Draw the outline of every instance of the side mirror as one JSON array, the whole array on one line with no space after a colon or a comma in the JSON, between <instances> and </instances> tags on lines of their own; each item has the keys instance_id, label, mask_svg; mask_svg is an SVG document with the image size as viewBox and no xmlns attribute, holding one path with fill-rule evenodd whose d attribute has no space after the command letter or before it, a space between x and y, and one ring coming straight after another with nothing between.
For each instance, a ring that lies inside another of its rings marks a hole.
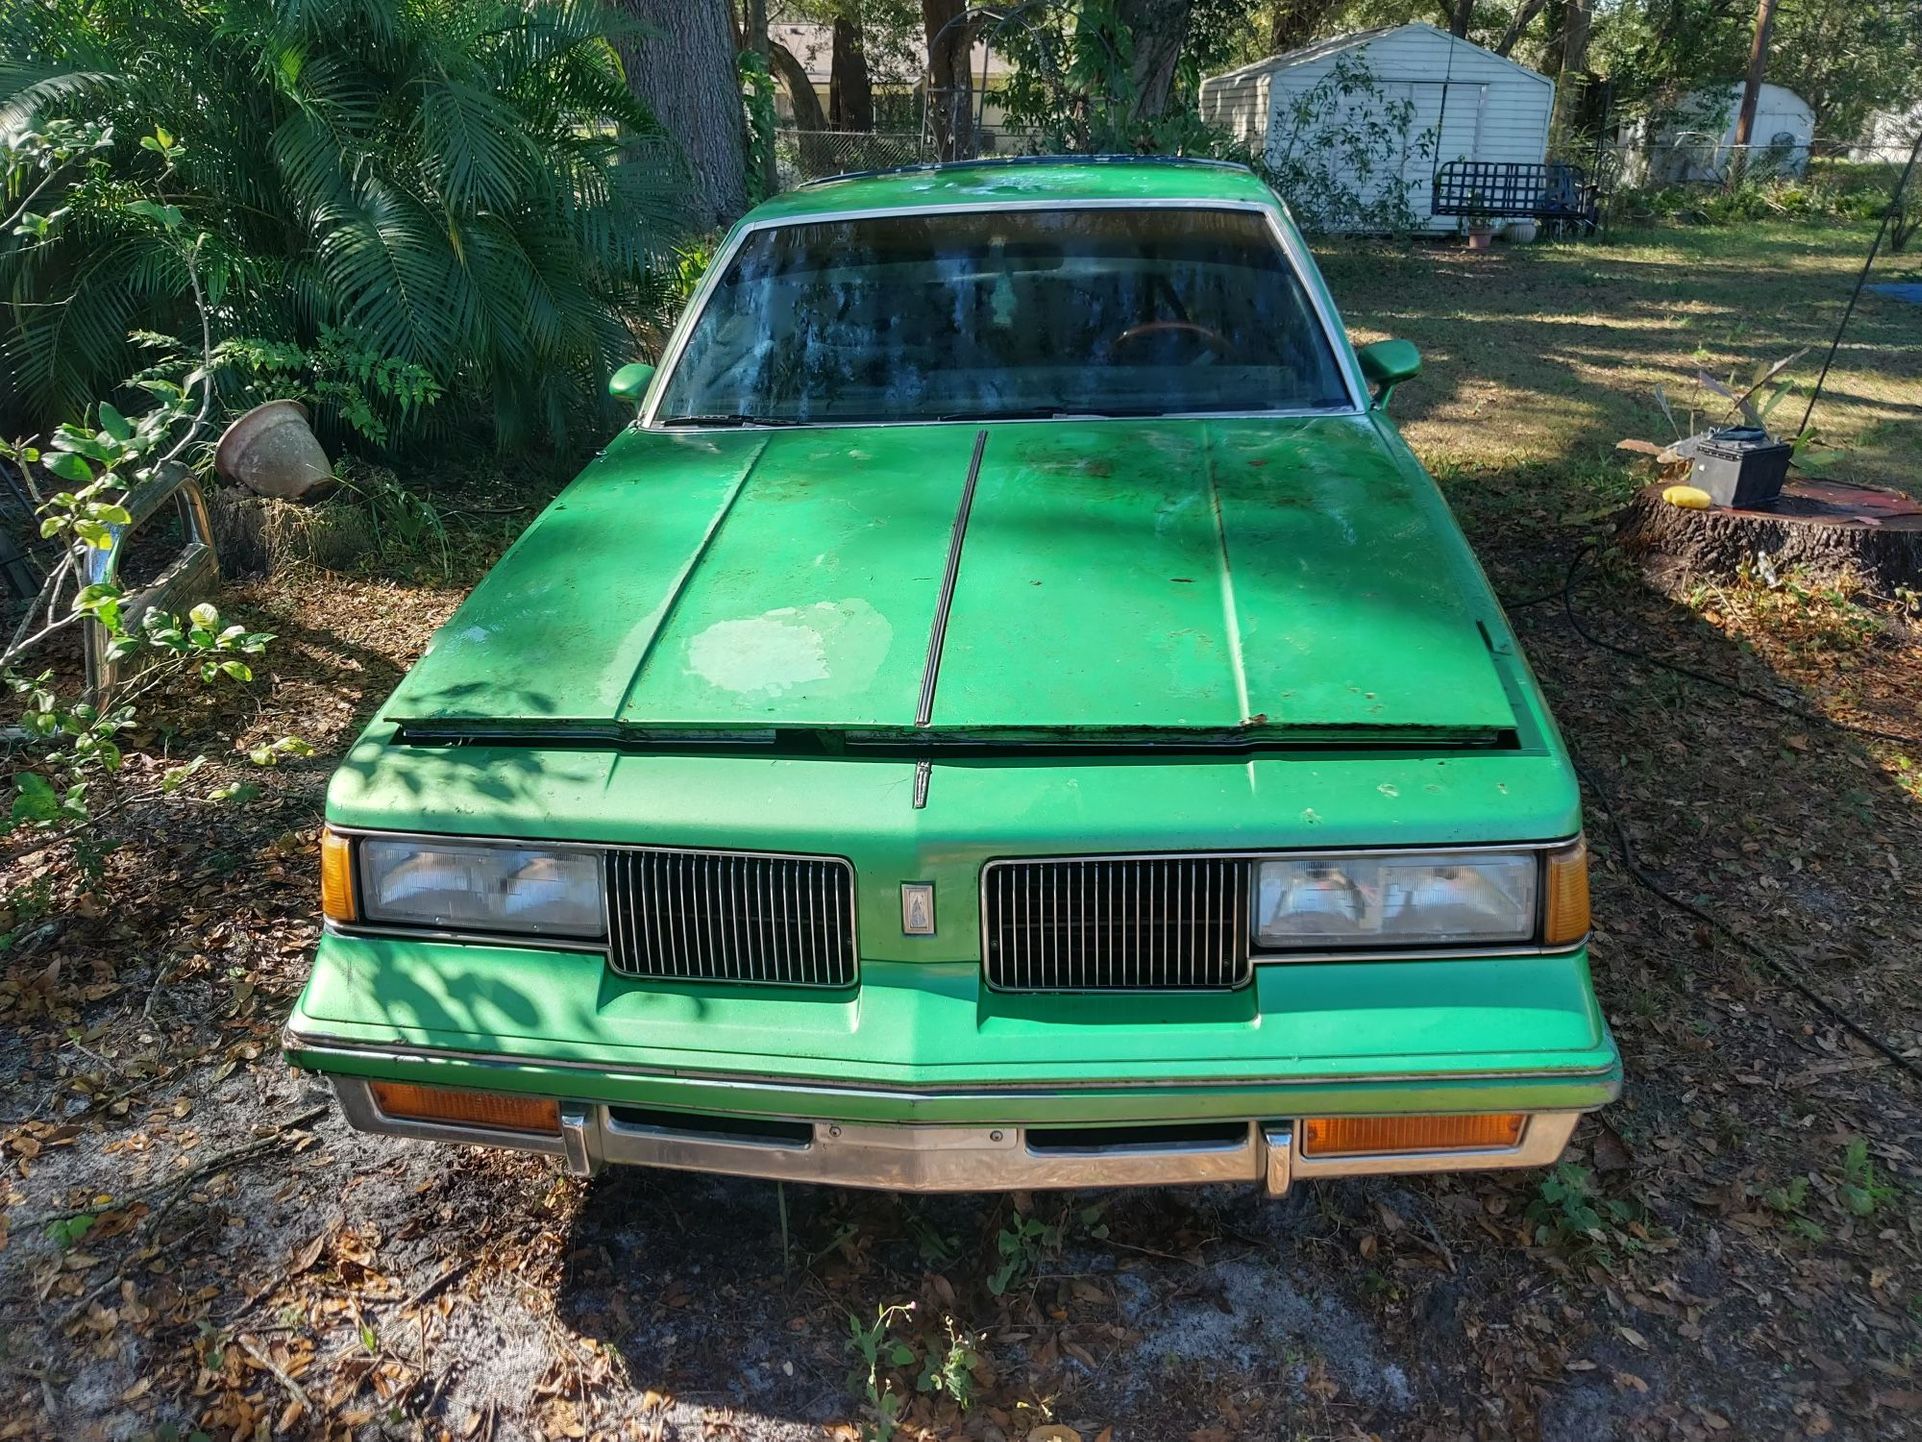
<instances>
[{"instance_id":1,"label":"side mirror","mask_svg":"<svg viewBox=\"0 0 1922 1442\"><path fill-rule=\"evenodd\" d=\"M650 364L637 362L624 365L615 371L608 381L608 392L613 399L638 406L644 397L656 368Z\"/></svg>"},{"instance_id":2,"label":"side mirror","mask_svg":"<svg viewBox=\"0 0 1922 1442\"><path fill-rule=\"evenodd\" d=\"M1421 359L1417 346L1405 340L1391 339L1373 343L1362 348L1357 354L1364 377L1374 389L1376 407L1385 409L1394 389L1400 384L1413 379L1420 373Z\"/></svg>"}]
</instances>

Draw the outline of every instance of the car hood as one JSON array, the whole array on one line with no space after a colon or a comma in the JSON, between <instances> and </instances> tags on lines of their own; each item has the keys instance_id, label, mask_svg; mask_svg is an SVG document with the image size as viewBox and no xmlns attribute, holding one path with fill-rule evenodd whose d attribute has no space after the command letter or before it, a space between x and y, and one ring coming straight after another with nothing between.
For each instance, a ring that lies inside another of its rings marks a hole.
<instances>
[{"instance_id":1,"label":"car hood","mask_svg":"<svg viewBox=\"0 0 1922 1442\"><path fill-rule=\"evenodd\" d=\"M383 713L422 734L603 734L673 742L816 732L851 740L1238 738L1422 734L1487 738L1516 724L1490 638L1508 634L1480 571L1434 486L1388 429L1369 418L1058 421L988 425L926 729L915 726L950 546L980 426L970 424L624 433L529 529L449 621Z\"/></svg>"}]
</instances>

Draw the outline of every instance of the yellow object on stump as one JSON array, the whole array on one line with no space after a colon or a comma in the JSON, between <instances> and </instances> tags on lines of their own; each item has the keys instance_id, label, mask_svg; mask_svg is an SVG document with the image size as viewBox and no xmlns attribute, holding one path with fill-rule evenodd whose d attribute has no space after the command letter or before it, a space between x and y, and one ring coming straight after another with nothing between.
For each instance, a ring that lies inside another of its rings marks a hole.
<instances>
[{"instance_id":1,"label":"yellow object on stump","mask_svg":"<svg viewBox=\"0 0 1922 1442\"><path fill-rule=\"evenodd\" d=\"M1683 484L1677 484L1665 488L1662 492L1662 499L1668 503L1683 508L1701 510L1711 508L1712 499L1707 492L1697 487Z\"/></svg>"}]
</instances>

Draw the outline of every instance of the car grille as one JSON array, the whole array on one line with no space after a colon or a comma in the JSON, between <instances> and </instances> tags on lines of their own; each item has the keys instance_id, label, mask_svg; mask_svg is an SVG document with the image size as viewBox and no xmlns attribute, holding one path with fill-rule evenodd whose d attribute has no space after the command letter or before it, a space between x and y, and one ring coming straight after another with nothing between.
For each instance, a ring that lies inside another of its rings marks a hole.
<instances>
[{"instance_id":1,"label":"car grille","mask_svg":"<svg viewBox=\"0 0 1922 1442\"><path fill-rule=\"evenodd\" d=\"M991 863L984 875L984 947L989 985L1001 990L1193 990L1234 988L1250 976L1248 862L1244 859L1194 857L1047 860Z\"/></svg>"},{"instance_id":2,"label":"car grille","mask_svg":"<svg viewBox=\"0 0 1922 1442\"><path fill-rule=\"evenodd\" d=\"M699 851L611 850L606 857L611 963L616 971L633 976L841 988L854 983L856 970L851 870L842 860Z\"/></svg>"}]
</instances>

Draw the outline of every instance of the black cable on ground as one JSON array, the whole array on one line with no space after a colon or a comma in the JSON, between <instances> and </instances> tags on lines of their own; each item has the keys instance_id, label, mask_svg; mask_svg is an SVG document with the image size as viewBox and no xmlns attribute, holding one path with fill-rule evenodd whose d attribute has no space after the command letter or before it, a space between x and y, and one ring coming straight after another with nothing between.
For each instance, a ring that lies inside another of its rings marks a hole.
<instances>
[{"instance_id":1,"label":"black cable on ground","mask_svg":"<svg viewBox=\"0 0 1922 1442\"><path fill-rule=\"evenodd\" d=\"M1861 1025L1807 984L1793 968L1732 928L1709 911L1667 890L1641 867L1629 843L1618 807L1611 796L1578 761L1575 770L1585 786L1600 800L1607 813L1617 855L1631 878L1654 896L1709 927L1761 961L1777 978L1846 1030L1852 1036L1899 1067L1911 1077L1922 1083L1922 1066Z\"/></svg>"},{"instance_id":2,"label":"black cable on ground","mask_svg":"<svg viewBox=\"0 0 1922 1442\"><path fill-rule=\"evenodd\" d=\"M1581 567L1598 549L1593 541L1578 551L1571 561L1560 592L1564 613L1577 634L1591 645L1631 660L1639 661L1768 706L1807 723L1850 734L1922 748L1922 736L1887 731L1837 719L1822 713L1793 705L1763 692L1636 648L1611 642L1590 632L1575 609L1573 595Z\"/></svg>"},{"instance_id":3,"label":"black cable on ground","mask_svg":"<svg viewBox=\"0 0 1922 1442\"><path fill-rule=\"evenodd\" d=\"M1704 924L1762 962L1781 981L1857 1039L1922 1083L1922 1067L1846 1014L1809 985L1794 968L1711 913L1666 889L1641 866L1628 840L1617 803L1588 770L1574 762L1579 778L1606 810L1616 852L1630 878L1659 899ZM1582 567L1597 551L1596 543L1589 543L1572 558L1559 593L1567 619L1580 637L1591 644L1631 660L1642 661L1764 704L1811 723L1824 724L1841 731L1915 745L1922 739L1857 726L1788 704L1757 690L1637 650L1605 641L1585 628L1573 605L1573 592Z\"/></svg>"}]
</instances>

